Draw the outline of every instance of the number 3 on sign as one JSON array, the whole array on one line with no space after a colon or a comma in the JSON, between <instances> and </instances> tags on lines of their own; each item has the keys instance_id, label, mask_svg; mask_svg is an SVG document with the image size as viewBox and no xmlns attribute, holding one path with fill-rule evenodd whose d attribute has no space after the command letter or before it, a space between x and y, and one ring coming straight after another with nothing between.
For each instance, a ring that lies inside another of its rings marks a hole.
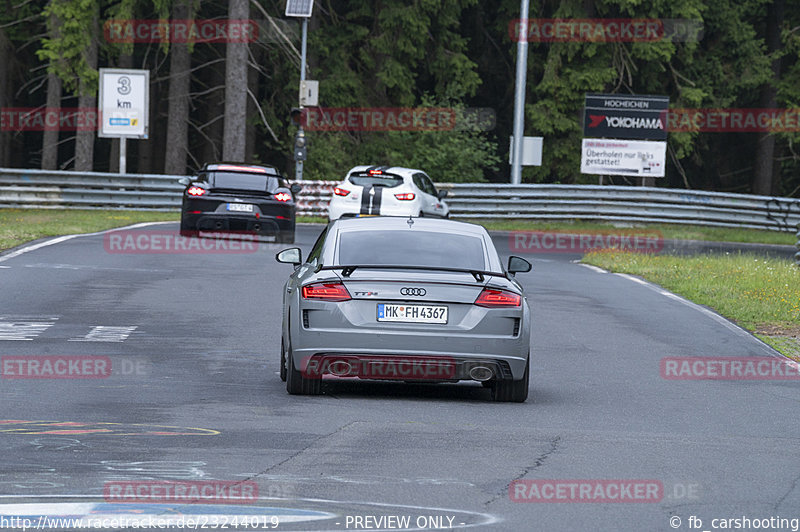
<instances>
[{"instance_id":1,"label":"number 3 on sign","mask_svg":"<svg viewBox=\"0 0 800 532\"><path fill-rule=\"evenodd\" d=\"M128 95L131 91L131 79L127 76L121 76L118 80L119 87L117 89L118 93L122 95Z\"/></svg>"}]
</instances>

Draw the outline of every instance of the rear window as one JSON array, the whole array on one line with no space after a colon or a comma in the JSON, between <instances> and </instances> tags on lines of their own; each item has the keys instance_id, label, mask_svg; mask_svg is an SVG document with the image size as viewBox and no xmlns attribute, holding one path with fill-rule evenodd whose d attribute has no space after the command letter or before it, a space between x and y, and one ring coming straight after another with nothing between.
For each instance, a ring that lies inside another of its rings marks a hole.
<instances>
[{"instance_id":1,"label":"rear window","mask_svg":"<svg viewBox=\"0 0 800 532\"><path fill-rule=\"evenodd\" d=\"M484 247L482 239L474 236L424 231L410 230L406 231L349 231L341 233L339 239L339 265L383 265L406 266L429 266L485 270Z\"/></svg>"},{"instance_id":2,"label":"rear window","mask_svg":"<svg viewBox=\"0 0 800 532\"><path fill-rule=\"evenodd\" d=\"M272 192L281 186L288 186L279 182L284 180L276 177L263 174L253 173L221 172L210 172L208 176L214 188L225 189L248 190L266 192Z\"/></svg>"},{"instance_id":3,"label":"rear window","mask_svg":"<svg viewBox=\"0 0 800 532\"><path fill-rule=\"evenodd\" d=\"M403 184L403 178L398 176L390 175L373 175L365 174L363 175L351 175L349 179L354 185L368 187L373 186L390 188L399 186Z\"/></svg>"}]
</instances>

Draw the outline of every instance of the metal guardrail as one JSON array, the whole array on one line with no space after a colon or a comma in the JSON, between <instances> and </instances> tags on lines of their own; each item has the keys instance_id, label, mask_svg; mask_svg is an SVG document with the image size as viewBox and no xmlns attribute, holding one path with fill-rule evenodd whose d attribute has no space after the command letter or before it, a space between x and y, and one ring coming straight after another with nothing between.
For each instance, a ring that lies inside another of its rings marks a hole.
<instances>
[{"instance_id":1,"label":"metal guardrail","mask_svg":"<svg viewBox=\"0 0 800 532\"><path fill-rule=\"evenodd\" d=\"M470 219L578 219L644 223L671 223L793 231L800 222L800 199L660 188L582 185L438 184L439 188L448 191L447 201L454 217ZM183 186L178 183L179 175L90 173L10 169L0 169L0 207L43 208L104 208L175 210L180 207ZM337 181L302 181L303 188L298 198L298 215L327 216L327 206Z\"/></svg>"},{"instance_id":2,"label":"metal guardrail","mask_svg":"<svg viewBox=\"0 0 800 532\"><path fill-rule=\"evenodd\" d=\"M797 231L796 235L797 239L796 247L799 251L794 255L795 262L799 267L800 265L800 223L798 223L797 227Z\"/></svg>"},{"instance_id":3,"label":"metal guardrail","mask_svg":"<svg viewBox=\"0 0 800 532\"><path fill-rule=\"evenodd\" d=\"M80 172L13 169L0 169L0 207L34 208L131 209L170 211L180 209L184 186L178 183L179 179L188 176L152 174L84 173ZM334 187L339 181L302 181L303 189L298 198L298 214L311 216L327 216L327 206Z\"/></svg>"},{"instance_id":4,"label":"metal guardrail","mask_svg":"<svg viewBox=\"0 0 800 532\"><path fill-rule=\"evenodd\" d=\"M174 210L180 208L182 191L186 188L177 182L182 176L148 174L134 175L130 174L124 175L113 173L92 173L11 169L0 169L0 207L35 208L110 208L164 210Z\"/></svg>"},{"instance_id":5,"label":"metal guardrail","mask_svg":"<svg viewBox=\"0 0 800 532\"><path fill-rule=\"evenodd\" d=\"M624 222L675 223L728 227L738 227L790 231L800 222L800 199L662 188L583 185L490 185L454 184L439 186L450 192L447 200L452 212L460 218L523 218L600 220Z\"/></svg>"}]
</instances>

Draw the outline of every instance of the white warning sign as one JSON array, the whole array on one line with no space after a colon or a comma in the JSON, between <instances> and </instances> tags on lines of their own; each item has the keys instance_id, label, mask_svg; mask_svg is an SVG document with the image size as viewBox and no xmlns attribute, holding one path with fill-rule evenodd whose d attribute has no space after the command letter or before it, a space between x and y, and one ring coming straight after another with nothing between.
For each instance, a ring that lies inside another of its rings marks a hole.
<instances>
[{"instance_id":1,"label":"white warning sign","mask_svg":"<svg viewBox=\"0 0 800 532\"><path fill-rule=\"evenodd\" d=\"M584 138L582 143L581 164L581 173L601 175L623 175L639 177L665 177L666 141L643 141Z\"/></svg>"}]
</instances>

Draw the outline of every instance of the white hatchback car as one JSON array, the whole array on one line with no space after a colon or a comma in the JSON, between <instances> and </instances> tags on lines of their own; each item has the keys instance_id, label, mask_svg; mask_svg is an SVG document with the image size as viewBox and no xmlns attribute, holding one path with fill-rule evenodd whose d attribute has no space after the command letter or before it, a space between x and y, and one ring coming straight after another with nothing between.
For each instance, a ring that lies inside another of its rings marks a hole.
<instances>
[{"instance_id":1,"label":"white hatchback car","mask_svg":"<svg viewBox=\"0 0 800 532\"><path fill-rule=\"evenodd\" d=\"M378 166L358 166L351 169L344 180L334 190L329 206L329 217L331 221L344 217L355 217L380 215L387 216L427 216L443 218L449 218L449 207L443 200L448 191L437 191L430 178L421 170L398 167Z\"/></svg>"}]
</instances>

